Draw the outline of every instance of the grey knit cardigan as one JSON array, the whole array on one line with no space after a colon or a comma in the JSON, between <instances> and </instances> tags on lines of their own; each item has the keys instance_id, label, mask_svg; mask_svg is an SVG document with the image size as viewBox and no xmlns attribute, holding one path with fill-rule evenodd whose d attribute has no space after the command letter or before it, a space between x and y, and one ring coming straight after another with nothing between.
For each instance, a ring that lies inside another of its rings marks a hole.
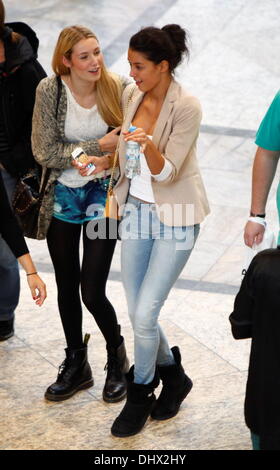
<instances>
[{"instance_id":1,"label":"grey knit cardigan","mask_svg":"<svg viewBox=\"0 0 280 470\"><path fill-rule=\"evenodd\" d=\"M54 198L54 184L64 170L71 167L71 154L74 149L79 146L83 148L88 155L103 156L97 139L87 141L71 143L66 142L64 129L67 109L67 96L65 87L62 86L58 109L57 108L57 80L55 75L42 79L36 90L36 98L33 115L32 130L32 148L35 159L43 168L41 184L45 176L47 168L51 169L50 174L44 195L39 215L37 239L45 239L53 214ZM124 88L131 82L124 77L120 77Z\"/></svg>"}]
</instances>

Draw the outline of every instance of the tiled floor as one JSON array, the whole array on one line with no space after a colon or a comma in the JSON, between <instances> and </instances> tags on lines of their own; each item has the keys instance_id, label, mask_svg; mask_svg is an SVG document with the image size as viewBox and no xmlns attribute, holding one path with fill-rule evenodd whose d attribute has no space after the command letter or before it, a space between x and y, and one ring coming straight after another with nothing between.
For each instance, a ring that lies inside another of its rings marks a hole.
<instances>
[{"instance_id":1,"label":"tiled floor","mask_svg":"<svg viewBox=\"0 0 280 470\"><path fill-rule=\"evenodd\" d=\"M279 49L278 21L280 6L273 1L239 0L229 2L177 0L120 2L83 0L78 2L49 0L43 2L6 0L7 21L24 20L35 28L40 39L40 59L49 73L51 55L59 30L67 24L81 23L92 27L101 39L107 60L113 70L127 74L126 49L129 35L144 25L153 23L160 26L177 21L192 32L192 57L188 67L183 65L178 74L180 81L200 98L204 112L198 151L201 169L211 204L211 214L203 224L198 242L188 263L163 307L161 321L172 345L180 345L184 366L194 382L193 389L176 418L163 422L149 420L142 432L133 438L119 439L110 435L110 426L123 404L106 404L101 400L104 381L105 344L89 313L85 310L84 331L90 331L89 356L95 380L95 386L62 403L47 403L43 397L45 389L56 378L57 368L63 359L65 346L57 309L55 281L45 242L29 241L29 247L48 288L48 298L41 310L34 307L23 274L21 297L16 320L16 336L0 345L0 386L1 408L0 449L138 449L223 450L251 449L249 434L243 420L243 406L250 341L236 342L232 339L228 319L241 278L241 268L244 255L242 233L250 201L251 164L255 149L252 134L278 88L280 67L276 53ZM132 331L127 317L124 293L120 280L119 243L115 253L107 291L117 311L130 357L133 362ZM277 229L274 185L270 194L268 219L272 228Z\"/></svg>"}]
</instances>

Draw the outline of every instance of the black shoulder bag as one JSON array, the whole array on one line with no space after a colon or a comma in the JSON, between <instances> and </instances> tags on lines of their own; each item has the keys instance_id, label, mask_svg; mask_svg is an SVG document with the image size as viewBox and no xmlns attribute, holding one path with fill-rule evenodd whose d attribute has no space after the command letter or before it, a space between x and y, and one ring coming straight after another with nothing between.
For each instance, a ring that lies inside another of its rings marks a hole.
<instances>
[{"instance_id":1,"label":"black shoulder bag","mask_svg":"<svg viewBox=\"0 0 280 470\"><path fill-rule=\"evenodd\" d=\"M19 179L14 194L12 202L12 206L15 213L16 214L25 237L36 239L38 238L38 226L39 214L51 170L49 167L44 175L44 179L40 188L41 175L42 171L41 167L37 163L36 168ZM61 78L57 75L57 92L56 115L57 120L58 110L62 87Z\"/></svg>"}]
</instances>

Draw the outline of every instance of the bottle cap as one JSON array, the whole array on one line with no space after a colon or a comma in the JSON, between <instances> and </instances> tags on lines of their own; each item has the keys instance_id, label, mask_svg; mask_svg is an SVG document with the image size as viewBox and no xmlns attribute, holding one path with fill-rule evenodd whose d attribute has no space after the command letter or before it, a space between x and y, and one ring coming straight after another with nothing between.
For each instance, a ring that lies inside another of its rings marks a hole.
<instances>
[{"instance_id":1,"label":"bottle cap","mask_svg":"<svg viewBox=\"0 0 280 470\"><path fill-rule=\"evenodd\" d=\"M129 127L128 132L132 132L136 130L138 128L134 126L130 126L130 129Z\"/></svg>"}]
</instances>

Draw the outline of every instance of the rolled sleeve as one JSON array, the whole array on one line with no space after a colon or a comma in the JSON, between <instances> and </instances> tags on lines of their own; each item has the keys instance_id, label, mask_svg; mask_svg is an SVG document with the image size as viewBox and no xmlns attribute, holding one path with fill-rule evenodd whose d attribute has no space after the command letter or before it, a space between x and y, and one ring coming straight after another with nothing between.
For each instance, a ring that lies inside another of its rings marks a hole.
<instances>
[{"instance_id":1,"label":"rolled sleeve","mask_svg":"<svg viewBox=\"0 0 280 470\"><path fill-rule=\"evenodd\" d=\"M156 175L151 174L155 181L160 182L165 180L169 177L172 172L172 164L166 159L165 158L164 166L160 173Z\"/></svg>"}]
</instances>

